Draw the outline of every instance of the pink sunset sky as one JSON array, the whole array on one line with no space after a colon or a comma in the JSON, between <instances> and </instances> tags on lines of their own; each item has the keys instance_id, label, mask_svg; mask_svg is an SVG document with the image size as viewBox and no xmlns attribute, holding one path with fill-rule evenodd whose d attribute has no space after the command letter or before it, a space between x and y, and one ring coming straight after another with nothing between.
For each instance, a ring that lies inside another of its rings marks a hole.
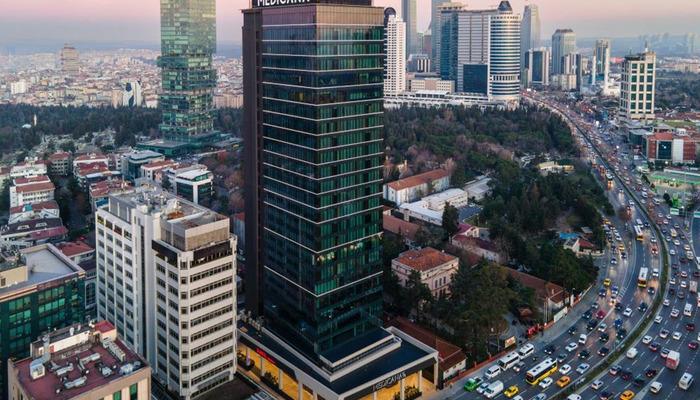
<instances>
[{"instance_id":1,"label":"pink sunset sky","mask_svg":"<svg viewBox=\"0 0 700 400\"><path fill-rule=\"evenodd\" d=\"M66 41L108 41L112 42L129 41L157 42L159 33L159 0L0 0L0 41L10 44L14 41L35 41L47 38ZM530 2L539 5L542 22L542 36L547 39L557 27L569 27L574 29L580 37L607 37L636 36L647 33L664 33L679 34L700 30L700 0L586 0L541 0ZM217 0L218 36L220 42L239 42L241 24L240 9L247 7L248 0ZM418 0L419 18L419 31L428 27L430 16L430 0ZM483 8L496 6L499 0L465 0L470 8ZM375 0L375 4L381 6L393 6L401 13L400 0ZM520 14L526 2L522 0L512 0L511 4Z\"/></svg>"}]
</instances>

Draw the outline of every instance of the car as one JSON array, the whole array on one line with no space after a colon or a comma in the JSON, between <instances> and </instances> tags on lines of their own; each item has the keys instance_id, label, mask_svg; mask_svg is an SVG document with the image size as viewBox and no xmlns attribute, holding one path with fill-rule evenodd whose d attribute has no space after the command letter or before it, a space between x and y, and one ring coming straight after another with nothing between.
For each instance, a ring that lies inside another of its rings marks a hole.
<instances>
[{"instance_id":1,"label":"car","mask_svg":"<svg viewBox=\"0 0 700 400\"><path fill-rule=\"evenodd\" d=\"M671 287L669 289L669 295L674 295L675 293L675 288Z\"/></svg>"},{"instance_id":2,"label":"car","mask_svg":"<svg viewBox=\"0 0 700 400\"><path fill-rule=\"evenodd\" d=\"M557 357L557 362L560 363L561 363L569 356L565 353L560 353Z\"/></svg>"},{"instance_id":3,"label":"car","mask_svg":"<svg viewBox=\"0 0 700 400\"><path fill-rule=\"evenodd\" d=\"M596 380L590 385L591 389L596 390L600 389L603 385L604 384L602 380Z\"/></svg>"},{"instance_id":4,"label":"car","mask_svg":"<svg viewBox=\"0 0 700 400\"><path fill-rule=\"evenodd\" d=\"M577 349L578 348L578 344L574 342L570 342L565 348L566 351L571 352Z\"/></svg>"},{"instance_id":5,"label":"car","mask_svg":"<svg viewBox=\"0 0 700 400\"><path fill-rule=\"evenodd\" d=\"M670 317L677 318L679 316L680 312L678 309L674 308L673 308L670 315L672 316Z\"/></svg>"},{"instance_id":6,"label":"car","mask_svg":"<svg viewBox=\"0 0 700 400\"><path fill-rule=\"evenodd\" d=\"M645 381L645 379L640 375L633 380L633 384L637 387L640 387L644 385Z\"/></svg>"},{"instance_id":7,"label":"car","mask_svg":"<svg viewBox=\"0 0 700 400\"><path fill-rule=\"evenodd\" d=\"M579 351L578 357L583 360L585 360L589 358L590 356L590 351L589 351L586 349L585 349L580 352Z\"/></svg>"},{"instance_id":8,"label":"car","mask_svg":"<svg viewBox=\"0 0 700 400\"><path fill-rule=\"evenodd\" d=\"M638 307L638 309L640 312L644 312L648 309L648 305L644 302L641 302Z\"/></svg>"},{"instance_id":9,"label":"car","mask_svg":"<svg viewBox=\"0 0 700 400\"><path fill-rule=\"evenodd\" d=\"M665 298L663 302L663 306L667 306L666 307L670 305L670 300L667 298Z\"/></svg>"},{"instance_id":10,"label":"car","mask_svg":"<svg viewBox=\"0 0 700 400\"><path fill-rule=\"evenodd\" d=\"M629 390L625 390L619 397L620 400L630 400L634 398L635 394L633 391Z\"/></svg>"},{"instance_id":11,"label":"car","mask_svg":"<svg viewBox=\"0 0 700 400\"><path fill-rule=\"evenodd\" d=\"M577 331L577 327L574 325L575 326L571 326L567 331L570 335L574 335Z\"/></svg>"},{"instance_id":12,"label":"car","mask_svg":"<svg viewBox=\"0 0 700 400\"><path fill-rule=\"evenodd\" d=\"M612 282L610 278L605 278L603 282L603 283L605 287L609 287L610 286Z\"/></svg>"},{"instance_id":13,"label":"car","mask_svg":"<svg viewBox=\"0 0 700 400\"><path fill-rule=\"evenodd\" d=\"M600 288L598 293L599 297L605 297L607 294L607 290L604 288Z\"/></svg>"},{"instance_id":14,"label":"car","mask_svg":"<svg viewBox=\"0 0 700 400\"><path fill-rule=\"evenodd\" d=\"M628 307L624 310L623 314L625 317L629 317L631 316L633 311L632 310L632 309Z\"/></svg>"},{"instance_id":15,"label":"car","mask_svg":"<svg viewBox=\"0 0 700 400\"><path fill-rule=\"evenodd\" d=\"M609 339L609 335L606 333L601 333L599 337L599 341L602 343L607 343Z\"/></svg>"},{"instance_id":16,"label":"car","mask_svg":"<svg viewBox=\"0 0 700 400\"><path fill-rule=\"evenodd\" d=\"M483 382L483 378L479 377L472 377L474 378L469 378L463 387L465 391L471 392L475 391L482 383Z\"/></svg>"},{"instance_id":17,"label":"car","mask_svg":"<svg viewBox=\"0 0 700 400\"><path fill-rule=\"evenodd\" d=\"M617 265L618 263L617 259L613 258L611 258L610 263L612 265Z\"/></svg>"},{"instance_id":18,"label":"car","mask_svg":"<svg viewBox=\"0 0 700 400\"><path fill-rule=\"evenodd\" d=\"M620 372L620 376L622 380L628 381L631 380L632 376L632 372L628 370L624 370Z\"/></svg>"},{"instance_id":19,"label":"car","mask_svg":"<svg viewBox=\"0 0 700 400\"><path fill-rule=\"evenodd\" d=\"M598 310L598 312L596 314L597 319L602 319L604 318L606 314L605 311L601 310Z\"/></svg>"},{"instance_id":20,"label":"car","mask_svg":"<svg viewBox=\"0 0 700 400\"><path fill-rule=\"evenodd\" d=\"M512 367L515 372L519 372L525 369L525 364L522 360Z\"/></svg>"},{"instance_id":21,"label":"car","mask_svg":"<svg viewBox=\"0 0 700 400\"><path fill-rule=\"evenodd\" d=\"M659 269L657 268L653 268L652 273L652 277L657 278L659 277Z\"/></svg>"},{"instance_id":22,"label":"car","mask_svg":"<svg viewBox=\"0 0 700 400\"><path fill-rule=\"evenodd\" d=\"M674 249L670 249L669 252L669 254L673 256L676 255L676 251Z\"/></svg>"},{"instance_id":23,"label":"car","mask_svg":"<svg viewBox=\"0 0 700 400\"><path fill-rule=\"evenodd\" d=\"M691 332L695 331L695 324L693 323L687 323L686 326L686 330L689 332Z\"/></svg>"},{"instance_id":24,"label":"car","mask_svg":"<svg viewBox=\"0 0 700 400\"><path fill-rule=\"evenodd\" d=\"M490 384L489 382L483 382L477 387L476 392L480 394L483 394Z\"/></svg>"},{"instance_id":25,"label":"car","mask_svg":"<svg viewBox=\"0 0 700 400\"><path fill-rule=\"evenodd\" d=\"M655 377L656 376L658 372L656 369L652 368L648 368L645 372L646 377L651 378Z\"/></svg>"},{"instance_id":26,"label":"car","mask_svg":"<svg viewBox=\"0 0 700 400\"><path fill-rule=\"evenodd\" d=\"M679 290L677 294L677 297L680 299L684 299L685 297L685 291L681 290Z\"/></svg>"},{"instance_id":27,"label":"car","mask_svg":"<svg viewBox=\"0 0 700 400\"><path fill-rule=\"evenodd\" d=\"M663 319L662 316L658 315L657 315L654 320L654 323L659 324L661 323Z\"/></svg>"},{"instance_id":28,"label":"car","mask_svg":"<svg viewBox=\"0 0 700 400\"><path fill-rule=\"evenodd\" d=\"M603 332L605 332L607 328L607 324L603 322L598 326L597 330L602 333Z\"/></svg>"},{"instance_id":29,"label":"car","mask_svg":"<svg viewBox=\"0 0 700 400\"><path fill-rule=\"evenodd\" d=\"M592 317L592 313L589 309L589 311L584 312L582 316L582 318L587 320L591 318Z\"/></svg>"},{"instance_id":30,"label":"car","mask_svg":"<svg viewBox=\"0 0 700 400\"><path fill-rule=\"evenodd\" d=\"M598 351L597 353L602 357L608 356L606 355L609 354L609 349L606 347L601 347Z\"/></svg>"},{"instance_id":31,"label":"car","mask_svg":"<svg viewBox=\"0 0 700 400\"><path fill-rule=\"evenodd\" d=\"M599 308L599 304L597 302L593 302L591 306L591 310L597 310Z\"/></svg>"},{"instance_id":32,"label":"car","mask_svg":"<svg viewBox=\"0 0 700 400\"><path fill-rule=\"evenodd\" d=\"M612 392L604 391L601 393L600 392L599 399L602 400L611 400L613 396Z\"/></svg>"},{"instance_id":33,"label":"car","mask_svg":"<svg viewBox=\"0 0 700 400\"><path fill-rule=\"evenodd\" d=\"M661 391L662 387L662 385L660 382L656 381L655 381L651 383L650 388L650 392L656 394L657 394Z\"/></svg>"},{"instance_id":34,"label":"car","mask_svg":"<svg viewBox=\"0 0 700 400\"><path fill-rule=\"evenodd\" d=\"M647 335L643 337L642 342L643 344L648 345L652 340L653 339L652 336Z\"/></svg>"},{"instance_id":35,"label":"car","mask_svg":"<svg viewBox=\"0 0 700 400\"><path fill-rule=\"evenodd\" d=\"M652 296L654 296L656 291L657 290L653 287L648 287L647 292Z\"/></svg>"},{"instance_id":36,"label":"car","mask_svg":"<svg viewBox=\"0 0 700 400\"><path fill-rule=\"evenodd\" d=\"M665 329L661 329L659 333L659 337L663 339L666 339L668 336L670 332L669 331Z\"/></svg>"},{"instance_id":37,"label":"car","mask_svg":"<svg viewBox=\"0 0 700 400\"><path fill-rule=\"evenodd\" d=\"M675 340L680 340L682 336L681 332L675 331L674 332L672 335L672 338Z\"/></svg>"},{"instance_id":38,"label":"car","mask_svg":"<svg viewBox=\"0 0 700 400\"><path fill-rule=\"evenodd\" d=\"M620 328L623 324L623 320L619 317L615 319L614 322L615 329L620 329Z\"/></svg>"},{"instance_id":39,"label":"car","mask_svg":"<svg viewBox=\"0 0 700 400\"><path fill-rule=\"evenodd\" d=\"M510 398L516 395L519 391L519 389L517 385L512 385L504 391L504 395L508 398Z\"/></svg>"},{"instance_id":40,"label":"car","mask_svg":"<svg viewBox=\"0 0 700 400\"><path fill-rule=\"evenodd\" d=\"M577 367L576 372L577 372L582 375L590 368L590 365L586 363L582 363Z\"/></svg>"},{"instance_id":41,"label":"car","mask_svg":"<svg viewBox=\"0 0 700 400\"><path fill-rule=\"evenodd\" d=\"M548 355L549 355L553 354L556 349L556 347L555 346L550 344L551 345L546 346L543 350L544 353Z\"/></svg>"},{"instance_id":42,"label":"car","mask_svg":"<svg viewBox=\"0 0 700 400\"><path fill-rule=\"evenodd\" d=\"M680 241L678 239L674 239L676 240L673 240L673 244L676 246L680 246Z\"/></svg>"},{"instance_id":43,"label":"car","mask_svg":"<svg viewBox=\"0 0 700 400\"><path fill-rule=\"evenodd\" d=\"M687 288L687 282L684 280L683 279L680 283L680 287L684 289Z\"/></svg>"},{"instance_id":44,"label":"car","mask_svg":"<svg viewBox=\"0 0 700 400\"><path fill-rule=\"evenodd\" d=\"M667 357L670 352L669 348L663 347L660 353L660 357L664 359L667 358Z\"/></svg>"},{"instance_id":45,"label":"car","mask_svg":"<svg viewBox=\"0 0 700 400\"><path fill-rule=\"evenodd\" d=\"M675 278L671 278L669 281L669 284L671 285L675 285L677 284L677 280L676 282Z\"/></svg>"},{"instance_id":46,"label":"car","mask_svg":"<svg viewBox=\"0 0 700 400\"><path fill-rule=\"evenodd\" d=\"M622 310L623 309L623 305L622 304L618 302L617 304L616 302L614 309L615 307L615 311L619 311L618 312Z\"/></svg>"},{"instance_id":47,"label":"car","mask_svg":"<svg viewBox=\"0 0 700 400\"><path fill-rule=\"evenodd\" d=\"M531 399L534 400L545 400L547 399L547 395L544 393L540 393Z\"/></svg>"},{"instance_id":48,"label":"car","mask_svg":"<svg viewBox=\"0 0 700 400\"><path fill-rule=\"evenodd\" d=\"M617 336L616 334L617 339L621 340L625 338L627 334L627 330L623 328L622 328L617 331Z\"/></svg>"},{"instance_id":49,"label":"car","mask_svg":"<svg viewBox=\"0 0 700 400\"><path fill-rule=\"evenodd\" d=\"M524 398L520 395L518 395L512 398L514 399L511 400L524 400Z\"/></svg>"},{"instance_id":50,"label":"car","mask_svg":"<svg viewBox=\"0 0 700 400\"><path fill-rule=\"evenodd\" d=\"M559 372L563 375L567 375L571 370L572 369L570 365L568 364L564 364L559 368Z\"/></svg>"},{"instance_id":51,"label":"car","mask_svg":"<svg viewBox=\"0 0 700 400\"><path fill-rule=\"evenodd\" d=\"M688 278L688 273L685 271L681 271L680 276L681 274L681 278Z\"/></svg>"},{"instance_id":52,"label":"car","mask_svg":"<svg viewBox=\"0 0 700 400\"><path fill-rule=\"evenodd\" d=\"M698 342L696 341L690 341L688 344L688 348L692 350L697 350L699 346Z\"/></svg>"},{"instance_id":53,"label":"car","mask_svg":"<svg viewBox=\"0 0 700 400\"><path fill-rule=\"evenodd\" d=\"M546 389L554 382L552 378L551 377L547 377L540 382L539 385L542 389Z\"/></svg>"},{"instance_id":54,"label":"car","mask_svg":"<svg viewBox=\"0 0 700 400\"><path fill-rule=\"evenodd\" d=\"M654 342L649 345L649 350L653 352L657 352L660 347L660 344L658 342Z\"/></svg>"},{"instance_id":55,"label":"car","mask_svg":"<svg viewBox=\"0 0 700 400\"><path fill-rule=\"evenodd\" d=\"M617 285L613 285L611 290L611 294L616 296L619 292L619 287Z\"/></svg>"},{"instance_id":56,"label":"car","mask_svg":"<svg viewBox=\"0 0 700 400\"><path fill-rule=\"evenodd\" d=\"M584 345L586 344L587 340L587 335L585 334L580 334L579 336L578 343Z\"/></svg>"},{"instance_id":57,"label":"car","mask_svg":"<svg viewBox=\"0 0 700 400\"><path fill-rule=\"evenodd\" d=\"M699 270L695 270L696 271L693 271L692 275L694 275L692 276L696 278L700 277L700 272Z\"/></svg>"},{"instance_id":58,"label":"car","mask_svg":"<svg viewBox=\"0 0 700 400\"><path fill-rule=\"evenodd\" d=\"M562 388L566 386L570 383L571 379L569 376L562 376L556 382L558 386Z\"/></svg>"}]
</instances>

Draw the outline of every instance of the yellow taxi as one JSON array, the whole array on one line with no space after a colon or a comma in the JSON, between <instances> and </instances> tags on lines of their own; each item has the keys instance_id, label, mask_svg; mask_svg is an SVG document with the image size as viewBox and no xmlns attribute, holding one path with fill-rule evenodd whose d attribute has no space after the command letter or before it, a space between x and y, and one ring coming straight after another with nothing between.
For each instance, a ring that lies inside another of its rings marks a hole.
<instances>
[{"instance_id":1,"label":"yellow taxi","mask_svg":"<svg viewBox=\"0 0 700 400\"><path fill-rule=\"evenodd\" d=\"M504 393L507 398L510 398L514 396L519 393L519 387L518 389L517 385L513 385L506 389Z\"/></svg>"},{"instance_id":2,"label":"yellow taxi","mask_svg":"<svg viewBox=\"0 0 700 400\"><path fill-rule=\"evenodd\" d=\"M609 287L611 284L611 280L610 278L606 278L603 283L605 287Z\"/></svg>"},{"instance_id":3,"label":"yellow taxi","mask_svg":"<svg viewBox=\"0 0 700 400\"><path fill-rule=\"evenodd\" d=\"M618 246L618 248L620 251L624 251L625 249L625 248L624 244L620 243Z\"/></svg>"},{"instance_id":4,"label":"yellow taxi","mask_svg":"<svg viewBox=\"0 0 700 400\"><path fill-rule=\"evenodd\" d=\"M570 383L571 379L570 377L565 375L565 376L560 377L556 382L558 386L562 388L566 386Z\"/></svg>"},{"instance_id":5,"label":"yellow taxi","mask_svg":"<svg viewBox=\"0 0 700 400\"><path fill-rule=\"evenodd\" d=\"M629 390L625 390L619 397L620 400L630 400L634 398L635 394L633 391Z\"/></svg>"}]
</instances>

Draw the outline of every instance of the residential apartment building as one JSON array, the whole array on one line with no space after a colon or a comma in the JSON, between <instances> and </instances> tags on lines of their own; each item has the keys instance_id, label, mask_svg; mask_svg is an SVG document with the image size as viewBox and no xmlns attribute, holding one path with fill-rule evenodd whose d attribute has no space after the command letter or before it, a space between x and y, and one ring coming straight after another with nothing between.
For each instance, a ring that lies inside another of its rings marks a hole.
<instances>
[{"instance_id":1,"label":"residential apartment building","mask_svg":"<svg viewBox=\"0 0 700 400\"><path fill-rule=\"evenodd\" d=\"M232 378L236 367L235 334L236 308L235 257L236 239L229 232L229 219L155 187L142 186L132 191L110 196L108 204L96 212L97 239L98 317L114 323L126 343L146 356L153 369L154 376L173 393L184 399L193 398Z\"/></svg>"},{"instance_id":2,"label":"residential apartment building","mask_svg":"<svg viewBox=\"0 0 700 400\"><path fill-rule=\"evenodd\" d=\"M55 243L64 240L68 234L68 230L63 224L60 218L47 217L49 218L38 218L29 220L10 223L0 228L0 248L4 250L15 250L22 249L45 243Z\"/></svg>"},{"instance_id":3,"label":"residential apartment building","mask_svg":"<svg viewBox=\"0 0 700 400\"><path fill-rule=\"evenodd\" d=\"M438 169L415 175L384 184L383 191L383 196L385 200L396 203L399 206L404 203L408 203L416 201L434 192L442 191L448 188L450 184L450 175L448 171L444 169Z\"/></svg>"},{"instance_id":4,"label":"residential apartment building","mask_svg":"<svg viewBox=\"0 0 700 400\"><path fill-rule=\"evenodd\" d=\"M626 56L622 66L622 70L621 83L620 87L621 91L619 107L619 116L624 119L629 120L653 120L655 116L655 89L656 67L656 54L650 51L646 51L642 53Z\"/></svg>"},{"instance_id":5,"label":"residential apartment building","mask_svg":"<svg viewBox=\"0 0 700 400\"><path fill-rule=\"evenodd\" d=\"M8 360L9 400L37 400L42 399L65 400L151 400L151 369L143 358L129 348L118 338L116 330L113 325L106 321L94 323L74 324L48 333L29 345L29 356L20 360Z\"/></svg>"},{"instance_id":6,"label":"residential apartment building","mask_svg":"<svg viewBox=\"0 0 700 400\"><path fill-rule=\"evenodd\" d=\"M393 259L391 265L393 273L398 277L399 284L405 287L410 279L412 274L417 273L420 278L420 283L425 284L435 298L448 295L452 277L457 271L459 267L459 259L455 256L442 252L431 247L426 247L419 249L406 251L400 254L397 258Z\"/></svg>"},{"instance_id":7,"label":"residential apartment building","mask_svg":"<svg viewBox=\"0 0 700 400\"><path fill-rule=\"evenodd\" d=\"M58 204L54 199L49 201L30 204L23 204L15 207L11 207L8 222L10 224L23 221L27 221L35 219L52 218L60 218L60 210Z\"/></svg>"},{"instance_id":8,"label":"residential apartment building","mask_svg":"<svg viewBox=\"0 0 700 400\"><path fill-rule=\"evenodd\" d=\"M81 268L52 245L48 244L25 249L17 256L3 256L0 260L0 361L0 396L4 399L8 398L7 367L9 358L24 358L29 356L29 345L42 334L56 328L60 329L71 324L84 321L84 309L83 298L85 273ZM54 398L54 393L50 396L38 398Z\"/></svg>"},{"instance_id":9,"label":"residential apartment building","mask_svg":"<svg viewBox=\"0 0 700 400\"><path fill-rule=\"evenodd\" d=\"M389 7L385 11L384 26L385 24L385 45L386 57L384 79L384 92L386 96L391 96L406 91L406 23L398 16L393 8Z\"/></svg>"},{"instance_id":10,"label":"residential apartment building","mask_svg":"<svg viewBox=\"0 0 700 400\"><path fill-rule=\"evenodd\" d=\"M94 153L90 153L88 154L84 154L74 158L72 162L73 169L73 174L77 175L79 171L95 165L104 166L104 170L109 170L110 166L109 161L110 161L110 157L102 154Z\"/></svg>"},{"instance_id":11,"label":"residential apartment building","mask_svg":"<svg viewBox=\"0 0 700 400\"><path fill-rule=\"evenodd\" d=\"M71 153L59 151L48 156L48 169L50 174L54 176L66 176L70 174L71 170Z\"/></svg>"},{"instance_id":12,"label":"residential apartment building","mask_svg":"<svg viewBox=\"0 0 700 400\"><path fill-rule=\"evenodd\" d=\"M19 163L11 167L9 176L11 179L31 177L31 176L46 175L47 173L47 163L44 161L37 158L33 158L27 157L24 162Z\"/></svg>"},{"instance_id":13,"label":"residential apartment building","mask_svg":"<svg viewBox=\"0 0 700 400\"><path fill-rule=\"evenodd\" d=\"M32 204L41 203L54 200L54 196L55 186L46 175L24 177L15 178L12 185L9 190L10 194L10 206L15 207L27 204Z\"/></svg>"}]
</instances>

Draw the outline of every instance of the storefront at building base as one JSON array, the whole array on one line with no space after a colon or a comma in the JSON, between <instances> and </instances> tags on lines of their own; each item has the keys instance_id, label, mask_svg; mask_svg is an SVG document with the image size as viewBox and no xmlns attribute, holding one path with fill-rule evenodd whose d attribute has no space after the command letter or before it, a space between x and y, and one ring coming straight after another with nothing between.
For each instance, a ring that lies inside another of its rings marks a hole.
<instances>
[{"instance_id":1,"label":"storefront at building base","mask_svg":"<svg viewBox=\"0 0 700 400\"><path fill-rule=\"evenodd\" d=\"M238 358L239 371L275 390L278 395L295 400L410 400L435 391L437 375L437 351L409 336L396 328L392 327L382 330L391 344L355 357L344 365L342 369L331 372L303 356L264 328L257 329L246 323L239 323Z\"/></svg>"}]
</instances>

